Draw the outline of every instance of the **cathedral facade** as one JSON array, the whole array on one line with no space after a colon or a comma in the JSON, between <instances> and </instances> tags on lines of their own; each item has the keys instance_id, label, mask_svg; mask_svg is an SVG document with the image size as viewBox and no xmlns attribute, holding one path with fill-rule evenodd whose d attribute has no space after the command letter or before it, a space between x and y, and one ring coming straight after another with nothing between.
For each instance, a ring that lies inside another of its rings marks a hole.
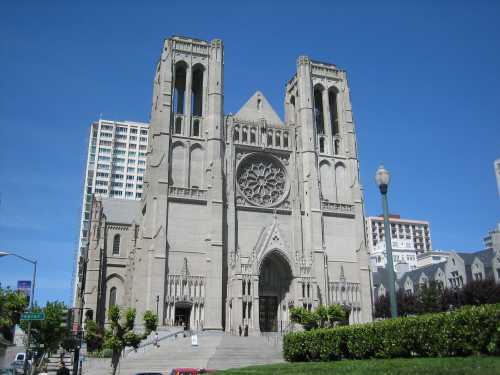
<instances>
[{"instance_id":1,"label":"cathedral facade","mask_svg":"<svg viewBox=\"0 0 500 375\"><path fill-rule=\"evenodd\" d=\"M158 313L160 325L188 325L193 329L214 329L235 332L246 325L251 333L285 330L289 324L289 308L299 306L312 309L321 304L338 303L350 307L350 321L354 323L370 321L372 316L370 278L364 221L362 188L360 184L355 132L346 73L332 64L314 61L305 56L298 57L296 74L285 84L284 121L278 116L261 92L256 92L235 115L224 115L224 50L221 40L205 41L182 37L166 39L155 74L146 172L144 180L145 194L141 201L95 198L92 206L83 298L85 307L98 322L105 324L107 309L113 304L135 307L140 321L146 309Z\"/></svg>"}]
</instances>

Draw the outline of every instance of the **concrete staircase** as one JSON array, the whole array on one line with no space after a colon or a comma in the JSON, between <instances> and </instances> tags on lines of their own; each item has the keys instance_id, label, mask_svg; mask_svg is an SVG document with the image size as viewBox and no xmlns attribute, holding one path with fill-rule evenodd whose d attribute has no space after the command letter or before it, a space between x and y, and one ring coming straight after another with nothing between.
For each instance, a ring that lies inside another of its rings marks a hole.
<instances>
[{"instance_id":1,"label":"concrete staircase","mask_svg":"<svg viewBox=\"0 0 500 375\"><path fill-rule=\"evenodd\" d=\"M62 358L66 366L70 371L71 374L72 372L73 366L71 353L62 352L60 349L57 353L51 354L48 358L47 367L48 373L56 373L59 368L59 364L61 360L61 354L63 354Z\"/></svg>"},{"instance_id":2,"label":"concrete staircase","mask_svg":"<svg viewBox=\"0 0 500 375\"><path fill-rule=\"evenodd\" d=\"M284 362L282 352L281 342L278 336L252 336L246 337L232 336L226 335L221 341L215 353L208 362L207 367L220 370L234 368L263 364L279 363Z\"/></svg>"},{"instance_id":3,"label":"concrete staircase","mask_svg":"<svg viewBox=\"0 0 500 375\"><path fill-rule=\"evenodd\" d=\"M244 337L234 336L218 332L203 332L198 335L198 346L192 346L190 337L174 336L161 341L159 349L150 345L146 350L135 353L130 353L120 361L119 375L131 375L143 371L167 373L171 369L177 367L186 367L223 369L261 364L278 363L283 361L281 347L281 342L274 337L256 336ZM97 361L87 361L84 365L84 374L99 375L109 374L109 359Z\"/></svg>"}]
</instances>

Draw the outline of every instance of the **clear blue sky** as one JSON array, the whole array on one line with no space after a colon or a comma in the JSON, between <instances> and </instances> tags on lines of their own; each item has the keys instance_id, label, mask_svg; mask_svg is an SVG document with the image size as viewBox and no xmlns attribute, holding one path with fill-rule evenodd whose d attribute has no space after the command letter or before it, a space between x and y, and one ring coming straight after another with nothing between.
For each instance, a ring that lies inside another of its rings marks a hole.
<instances>
[{"instance_id":1,"label":"clear blue sky","mask_svg":"<svg viewBox=\"0 0 500 375\"><path fill-rule=\"evenodd\" d=\"M276 1L226 2L164 1L123 2L71 4L75 1L1 1L0 8L0 248L37 258L40 264L38 298L42 302L48 299L70 300L73 262L77 241L87 137L90 123L101 115L106 119L148 121L151 101L154 70L165 37L177 34L205 39L222 38L225 44L225 113L236 112L256 90L260 89L282 116L285 82L294 74L297 56L305 53L314 59L332 62L348 71L358 139L362 181L365 188L366 214L380 214L380 198L372 178L379 162L383 161L394 177L389 195L391 211L405 217L430 220L434 248L472 251L482 249L482 237L500 221L500 202L494 177L493 162L500 154L500 1L368 1L364 2L328 1ZM30 268L15 259L1 258L0 263L0 283L14 286L16 279L30 279Z\"/></svg>"}]
</instances>

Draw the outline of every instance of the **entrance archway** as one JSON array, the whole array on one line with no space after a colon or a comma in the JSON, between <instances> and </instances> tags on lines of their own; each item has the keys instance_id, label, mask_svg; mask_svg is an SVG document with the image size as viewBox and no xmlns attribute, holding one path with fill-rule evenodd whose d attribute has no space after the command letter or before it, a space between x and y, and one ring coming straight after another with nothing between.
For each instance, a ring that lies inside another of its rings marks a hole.
<instances>
[{"instance_id":1,"label":"entrance archway","mask_svg":"<svg viewBox=\"0 0 500 375\"><path fill-rule=\"evenodd\" d=\"M262 262L260 267L259 282L259 324L261 332L275 332L283 329L284 325L288 320L287 298L289 293L292 279L292 272L288 262L278 251L273 251L266 256Z\"/></svg>"},{"instance_id":2,"label":"entrance archway","mask_svg":"<svg viewBox=\"0 0 500 375\"><path fill-rule=\"evenodd\" d=\"M177 326L181 326L185 327L185 329L189 330L190 328L190 319L192 304L188 302L177 302L175 305L175 320L174 324Z\"/></svg>"}]
</instances>

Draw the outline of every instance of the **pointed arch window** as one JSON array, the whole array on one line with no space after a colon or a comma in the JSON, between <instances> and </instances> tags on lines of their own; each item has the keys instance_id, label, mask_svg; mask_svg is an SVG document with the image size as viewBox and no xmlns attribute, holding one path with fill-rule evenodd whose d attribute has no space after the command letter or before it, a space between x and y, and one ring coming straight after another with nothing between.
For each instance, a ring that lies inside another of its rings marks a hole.
<instances>
[{"instance_id":1,"label":"pointed arch window","mask_svg":"<svg viewBox=\"0 0 500 375\"><path fill-rule=\"evenodd\" d=\"M109 295L109 303L108 308L110 308L116 305L117 290L116 287L112 287L110 290Z\"/></svg>"},{"instance_id":2,"label":"pointed arch window","mask_svg":"<svg viewBox=\"0 0 500 375\"><path fill-rule=\"evenodd\" d=\"M192 112L193 116L202 116L203 108L203 80L204 70L203 66L198 64L193 68L192 79L192 86L191 90L192 104Z\"/></svg>"},{"instance_id":3,"label":"pointed arch window","mask_svg":"<svg viewBox=\"0 0 500 375\"><path fill-rule=\"evenodd\" d=\"M237 126L235 126L233 135L234 141L239 141L239 127Z\"/></svg>"},{"instance_id":4,"label":"pointed arch window","mask_svg":"<svg viewBox=\"0 0 500 375\"><path fill-rule=\"evenodd\" d=\"M243 127L242 130L242 142L245 142L245 144L248 140L248 132L247 127Z\"/></svg>"},{"instance_id":5,"label":"pointed arch window","mask_svg":"<svg viewBox=\"0 0 500 375\"><path fill-rule=\"evenodd\" d=\"M332 135L336 138L339 134L338 114L337 93L334 89L330 89L328 95L330 111L330 117L332 129Z\"/></svg>"},{"instance_id":6,"label":"pointed arch window","mask_svg":"<svg viewBox=\"0 0 500 375\"><path fill-rule=\"evenodd\" d=\"M250 127L250 142L251 144L255 144L256 142L256 130L253 126L251 129Z\"/></svg>"},{"instance_id":7,"label":"pointed arch window","mask_svg":"<svg viewBox=\"0 0 500 375\"><path fill-rule=\"evenodd\" d=\"M184 101L186 86L186 67L185 63L181 62L176 64L175 71L174 101L173 100L174 108L174 113L179 114L184 114Z\"/></svg>"},{"instance_id":8,"label":"pointed arch window","mask_svg":"<svg viewBox=\"0 0 500 375\"><path fill-rule=\"evenodd\" d=\"M291 108L290 107L291 112L290 115L290 119L292 123L295 123L296 118L295 117L296 110L295 107L295 98L293 95L290 100Z\"/></svg>"},{"instance_id":9,"label":"pointed arch window","mask_svg":"<svg viewBox=\"0 0 500 375\"><path fill-rule=\"evenodd\" d=\"M314 114L316 129L317 134L324 134L324 124L323 107L322 96L323 88L320 86L316 86L314 89Z\"/></svg>"},{"instance_id":10,"label":"pointed arch window","mask_svg":"<svg viewBox=\"0 0 500 375\"><path fill-rule=\"evenodd\" d=\"M120 235L118 234L116 234L113 239L113 243L112 252L113 255L119 255L120 253L120 240L121 242Z\"/></svg>"}]
</instances>

